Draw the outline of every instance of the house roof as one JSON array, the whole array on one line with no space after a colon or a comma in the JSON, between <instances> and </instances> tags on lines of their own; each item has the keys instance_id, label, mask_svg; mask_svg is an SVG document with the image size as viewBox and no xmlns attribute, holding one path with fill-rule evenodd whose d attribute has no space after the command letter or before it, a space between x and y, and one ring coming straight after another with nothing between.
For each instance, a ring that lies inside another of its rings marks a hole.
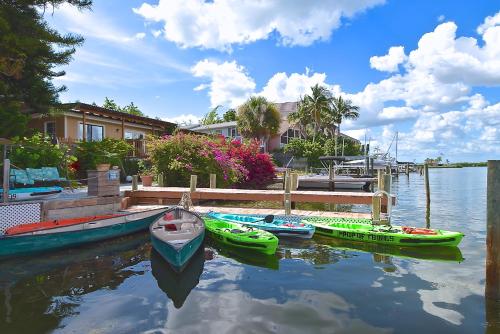
<instances>
[{"instance_id":1,"label":"house roof","mask_svg":"<svg viewBox=\"0 0 500 334\"><path fill-rule=\"evenodd\" d=\"M98 116L108 117L114 119L123 119L129 122L149 125L156 126L163 128L169 128L174 129L178 126L174 123L152 118L130 114L109 109L97 106L84 103L67 103L60 106L64 109L68 109L74 112L78 112L82 113L84 112L94 114Z\"/></svg>"},{"instance_id":2,"label":"house roof","mask_svg":"<svg viewBox=\"0 0 500 334\"><path fill-rule=\"evenodd\" d=\"M237 126L237 122L235 121L229 121L231 122L226 122L218 123L207 125L200 125L196 127L189 129L193 131L211 130L220 129L224 128L235 127Z\"/></svg>"}]
</instances>

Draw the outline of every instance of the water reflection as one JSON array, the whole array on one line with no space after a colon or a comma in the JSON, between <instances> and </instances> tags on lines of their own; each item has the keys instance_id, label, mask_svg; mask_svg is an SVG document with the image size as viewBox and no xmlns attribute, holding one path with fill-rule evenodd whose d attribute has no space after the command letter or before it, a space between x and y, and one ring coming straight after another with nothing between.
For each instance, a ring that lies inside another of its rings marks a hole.
<instances>
[{"instance_id":1,"label":"water reflection","mask_svg":"<svg viewBox=\"0 0 500 334\"><path fill-rule=\"evenodd\" d=\"M156 250L152 249L151 254L151 260L152 274L156 280L159 288L170 298L177 309L181 308L192 289L194 289L199 283L200 277L203 272L206 254L203 245L193 256L188 264L182 272L178 272L169 265ZM207 256L212 257L209 249Z\"/></svg>"},{"instance_id":2,"label":"water reflection","mask_svg":"<svg viewBox=\"0 0 500 334\"><path fill-rule=\"evenodd\" d=\"M48 332L56 329L64 318L77 314L75 310L80 304L82 296L101 289L115 289L128 278L139 273L135 271L123 269L143 261L148 256L150 247L146 244L149 236L145 234L140 234L117 239L104 243L94 244L59 252L46 254L42 257L26 257L21 259L11 259L0 262L0 328L2 333L35 333Z\"/></svg>"},{"instance_id":3,"label":"water reflection","mask_svg":"<svg viewBox=\"0 0 500 334\"><path fill-rule=\"evenodd\" d=\"M272 255L262 254L247 250L234 247L227 246L213 241L208 239L206 243L210 248L214 250L216 254L224 257L233 259L242 264L270 269L275 270L279 270L279 261L280 257L278 253Z\"/></svg>"}]
</instances>

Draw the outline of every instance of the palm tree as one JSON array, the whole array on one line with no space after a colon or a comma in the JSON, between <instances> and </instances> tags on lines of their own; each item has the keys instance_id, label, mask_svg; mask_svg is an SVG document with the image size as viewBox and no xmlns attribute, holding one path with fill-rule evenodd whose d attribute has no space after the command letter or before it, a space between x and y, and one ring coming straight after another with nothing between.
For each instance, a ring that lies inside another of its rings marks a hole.
<instances>
[{"instance_id":1,"label":"palm tree","mask_svg":"<svg viewBox=\"0 0 500 334\"><path fill-rule=\"evenodd\" d=\"M313 120L310 113L306 110L305 105L304 99L302 97L297 104L297 111L291 112L288 116L288 122L292 125L297 127L304 138L307 139L310 132L310 127L312 123L313 125Z\"/></svg>"},{"instance_id":2,"label":"palm tree","mask_svg":"<svg viewBox=\"0 0 500 334\"><path fill-rule=\"evenodd\" d=\"M265 151L267 151L267 146L269 137L278 133L281 120L280 114L275 104L270 102L266 98L259 96L252 96L245 103L238 108L237 125L239 131L243 137L250 138L257 138L263 142Z\"/></svg>"},{"instance_id":3,"label":"palm tree","mask_svg":"<svg viewBox=\"0 0 500 334\"><path fill-rule=\"evenodd\" d=\"M336 123L335 148L335 153L337 156L337 137L340 136L340 126L343 119L357 119L359 116L359 107L352 104L352 100L345 100L340 96L337 98L333 97L332 102L332 120L335 125Z\"/></svg>"},{"instance_id":4,"label":"palm tree","mask_svg":"<svg viewBox=\"0 0 500 334\"><path fill-rule=\"evenodd\" d=\"M302 101L304 110L306 113L310 114L313 121L314 127L313 142L316 136L324 122L325 116L331 112L332 100L333 98L330 91L326 87L320 86L317 84L311 88L311 95L305 95Z\"/></svg>"}]
</instances>

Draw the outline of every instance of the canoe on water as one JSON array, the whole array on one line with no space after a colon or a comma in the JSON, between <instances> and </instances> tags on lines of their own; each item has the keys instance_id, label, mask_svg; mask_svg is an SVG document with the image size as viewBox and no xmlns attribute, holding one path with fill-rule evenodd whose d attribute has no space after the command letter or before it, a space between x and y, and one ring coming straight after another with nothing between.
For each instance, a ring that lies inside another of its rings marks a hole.
<instances>
[{"instance_id":1,"label":"canoe on water","mask_svg":"<svg viewBox=\"0 0 500 334\"><path fill-rule=\"evenodd\" d=\"M315 229L313 225L300 222L288 221L277 219L272 215L270 215L263 217L242 215L217 213L215 212L211 212L206 215L212 218L237 223L256 228L270 232L280 237L289 237L309 239L313 236Z\"/></svg>"},{"instance_id":2,"label":"canoe on water","mask_svg":"<svg viewBox=\"0 0 500 334\"><path fill-rule=\"evenodd\" d=\"M273 254L276 252L278 244L278 238L269 232L236 223L221 220L206 218L205 223L206 228L214 239L222 243L236 247L257 251L266 254Z\"/></svg>"},{"instance_id":3,"label":"canoe on water","mask_svg":"<svg viewBox=\"0 0 500 334\"><path fill-rule=\"evenodd\" d=\"M163 215L157 218L150 227L150 233L153 247L177 271L182 271L194 254L202 245L205 234L205 226L202 218L194 213L178 207L168 211Z\"/></svg>"},{"instance_id":4,"label":"canoe on water","mask_svg":"<svg viewBox=\"0 0 500 334\"><path fill-rule=\"evenodd\" d=\"M141 231L146 230L153 221L167 210L166 208L129 213L125 212L109 216L100 217L96 216L28 224L17 226L7 230L4 235L0 236L0 257L25 255L58 249L66 248L126 235Z\"/></svg>"},{"instance_id":5,"label":"canoe on water","mask_svg":"<svg viewBox=\"0 0 500 334\"><path fill-rule=\"evenodd\" d=\"M323 221L319 219L310 221L306 219L305 222L310 223L316 226L316 233L321 235L348 240L368 242L391 245L408 246L457 246L464 236L462 233L442 230L438 229L428 229L399 226L373 225L364 223Z\"/></svg>"}]
</instances>

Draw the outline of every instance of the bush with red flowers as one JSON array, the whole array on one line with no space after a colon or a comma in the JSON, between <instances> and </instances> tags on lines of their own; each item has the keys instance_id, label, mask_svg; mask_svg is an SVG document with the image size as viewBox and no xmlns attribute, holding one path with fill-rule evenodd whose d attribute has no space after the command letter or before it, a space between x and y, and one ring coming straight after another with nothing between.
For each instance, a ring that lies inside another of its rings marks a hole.
<instances>
[{"instance_id":1,"label":"bush with red flowers","mask_svg":"<svg viewBox=\"0 0 500 334\"><path fill-rule=\"evenodd\" d=\"M148 149L155 171L163 173L168 186L188 186L191 174L198 175L198 182L200 186L208 186L209 174L216 174L218 187L259 188L263 188L271 182L275 176L274 163L269 155L261 153L257 142L244 143L235 140L230 141L221 136L213 137L182 133L157 139L150 138L148 142Z\"/></svg>"}]
</instances>

